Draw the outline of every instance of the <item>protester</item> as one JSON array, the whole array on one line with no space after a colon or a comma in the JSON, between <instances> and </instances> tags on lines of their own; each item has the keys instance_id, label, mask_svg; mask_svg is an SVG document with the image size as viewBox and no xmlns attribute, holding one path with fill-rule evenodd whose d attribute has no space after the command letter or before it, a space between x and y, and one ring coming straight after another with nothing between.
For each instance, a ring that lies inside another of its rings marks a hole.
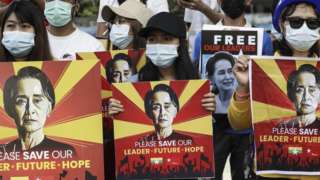
<instances>
[{"instance_id":1,"label":"protester","mask_svg":"<svg viewBox=\"0 0 320 180\"><path fill-rule=\"evenodd\" d=\"M201 31L202 27L204 24L208 24L217 23L220 19L221 18L216 18L216 20L212 22L211 21L204 13L206 12L210 13L215 12L219 12L220 8L217 3L217 0L206 0L196 1L194 2L199 4L195 4L192 6L188 6L189 3L192 3L192 1L181 0L177 0L177 2L180 6L185 7L186 7L184 15L184 20L189 28L188 31L189 51L191 53L192 53L195 37L197 32ZM192 8L194 9L189 9Z\"/></svg>"},{"instance_id":2,"label":"protester","mask_svg":"<svg viewBox=\"0 0 320 180\"><path fill-rule=\"evenodd\" d=\"M21 61L52 60L46 29L44 23L44 18L40 9L37 4L32 1L14 1L8 6L7 6L3 13L1 21L1 34L0 57L1 61Z\"/></svg>"},{"instance_id":3,"label":"protester","mask_svg":"<svg viewBox=\"0 0 320 180\"><path fill-rule=\"evenodd\" d=\"M112 23L111 30L109 34L109 39L114 46L112 49L134 49L145 48L145 41L142 37L138 36L138 32L144 27L149 19L152 15L152 11L145 7L145 5L135 0L128 0L119 6L120 7L105 6L102 11L102 17L108 22ZM111 47L107 47L107 49L111 49ZM110 45L110 43L107 44Z\"/></svg>"},{"instance_id":4,"label":"protester","mask_svg":"<svg viewBox=\"0 0 320 180\"><path fill-rule=\"evenodd\" d=\"M221 14L214 14L211 16L215 15L215 17L221 18L219 22L215 24L217 25L230 26L249 27L253 27L252 26L247 20L245 17L245 9L251 5L252 4L252 0L219 0L218 3L224 13L224 15L220 13ZM272 43L271 38L268 33L264 32L263 37L263 42L262 55L273 55L273 47ZM196 62L197 63L200 58L201 44L201 33L198 33L195 38L194 47L192 55L192 60Z\"/></svg>"},{"instance_id":5,"label":"protester","mask_svg":"<svg viewBox=\"0 0 320 180\"><path fill-rule=\"evenodd\" d=\"M46 1L45 5L45 9L44 13L49 23L48 28L48 34L50 45L51 50L54 58L58 60L64 60L62 59L70 60L74 60L76 57L76 52L87 52L104 51L105 49L100 42L90 35L80 30L73 24L74 18L80 7L79 0L54 0L52 1Z\"/></svg>"},{"instance_id":6,"label":"protester","mask_svg":"<svg viewBox=\"0 0 320 180\"><path fill-rule=\"evenodd\" d=\"M226 161L229 155L231 155L230 163L231 169L232 179L249 179L253 177L252 162L253 157L252 153L251 128L241 131L234 131L231 127L225 114L223 115L219 112L215 112L214 116L216 120L214 124L215 139L215 157L216 175L216 179L222 179L223 172ZM183 6L198 10L204 14L213 22L217 22L216 25L247 27L251 27L251 24L245 19L245 10L251 5L252 1L250 0L217 0L218 4L221 8L224 14L218 12L212 9L210 12L203 2L195 0L186 1L184 0L180 0ZM192 59L196 65L199 63L201 47L201 32L197 33L194 43ZM271 39L267 33L264 33L263 40L263 55L272 55L273 51ZM217 106L217 110L223 108Z\"/></svg>"},{"instance_id":7,"label":"protester","mask_svg":"<svg viewBox=\"0 0 320 180\"><path fill-rule=\"evenodd\" d=\"M106 20L102 18L102 11L104 6L117 7L126 1L128 0L100 0L99 10L97 22L97 29L96 36L100 38L106 38L109 23L111 22L109 21L103 21ZM167 0L136 0L134 1L139 1L145 5L146 7L152 11L152 14L156 14L162 12L168 12L169 10L169 8Z\"/></svg>"},{"instance_id":8,"label":"protester","mask_svg":"<svg viewBox=\"0 0 320 180\"><path fill-rule=\"evenodd\" d=\"M319 44L315 42L320 40L320 31L319 33L320 25L320 0L305 0L301 1L293 0L284 0L279 3L274 12L273 17L273 25L277 31L282 34L282 39L275 45L276 55L287 56L314 57L319 57Z\"/></svg>"},{"instance_id":9,"label":"protester","mask_svg":"<svg viewBox=\"0 0 320 180\"><path fill-rule=\"evenodd\" d=\"M282 33L283 39L279 42L280 46L276 48L275 56L283 55L288 56L313 57L318 56L319 51L317 51L316 46L318 46L320 23L319 25L320 1L318 0L283 0L279 2L273 15L273 22L275 29ZM251 127L251 113L249 97L249 85L248 66L249 58L244 56L239 58L235 64L233 71L238 82L238 86L232 98L228 111L228 115L231 126L235 129L243 129ZM311 176L299 176L269 175L277 179L280 177L285 177L291 179L319 179L319 177ZM258 177L258 179L269 179L262 177ZM287 45L287 49L283 48Z\"/></svg>"},{"instance_id":10,"label":"protester","mask_svg":"<svg viewBox=\"0 0 320 180\"><path fill-rule=\"evenodd\" d=\"M140 35L147 39L146 53L147 59L147 63L141 70L139 73L139 81L147 81L170 80L186 80L197 79L199 75L194 67L193 67L188 53L186 37L186 29L182 20L170 13L162 12L152 17L148 22L146 27L140 31ZM109 102L108 111L109 116L122 112L125 108L117 99L111 98ZM214 95L212 93L204 94L204 97L201 101L204 108L210 111L214 111L215 107Z\"/></svg>"}]
</instances>

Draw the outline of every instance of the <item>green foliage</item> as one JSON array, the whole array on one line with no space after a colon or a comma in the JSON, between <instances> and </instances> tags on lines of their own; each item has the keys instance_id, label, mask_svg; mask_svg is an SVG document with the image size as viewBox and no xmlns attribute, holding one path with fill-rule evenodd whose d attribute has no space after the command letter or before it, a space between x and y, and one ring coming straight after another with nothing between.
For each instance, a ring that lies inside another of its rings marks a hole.
<instances>
[{"instance_id":1,"label":"green foliage","mask_svg":"<svg viewBox=\"0 0 320 180\"><path fill-rule=\"evenodd\" d=\"M80 10L78 14L79 17L91 17L96 16L98 15L99 1L100 0L80 0Z\"/></svg>"}]
</instances>

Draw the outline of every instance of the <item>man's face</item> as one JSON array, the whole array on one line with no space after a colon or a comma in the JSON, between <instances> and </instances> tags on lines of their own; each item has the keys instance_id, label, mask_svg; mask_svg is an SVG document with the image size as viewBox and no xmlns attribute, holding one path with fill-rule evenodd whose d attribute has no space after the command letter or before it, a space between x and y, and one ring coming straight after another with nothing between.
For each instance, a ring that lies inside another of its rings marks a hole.
<instances>
[{"instance_id":1,"label":"man's face","mask_svg":"<svg viewBox=\"0 0 320 180\"><path fill-rule=\"evenodd\" d=\"M223 60L219 60L216 64L215 62L215 69L214 74L211 78L211 81L217 86L216 88L220 91L226 91L233 90L235 87L235 78L232 70L232 66L230 62L228 60L222 59Z\"/></svg>"},{"instance_id":2,"label":"man's face","mask_svg":"<svg viewBox=\"0 0 320 180\"><path fill-rule=\"evenodd\" d=\"M317 87L315 76L312 74L307 72L303 72L298 75L296 88L295 89L295 105L298 115L305 115L315 113L320 99L320 91L318 85Z\"/></svg>"},{"instance_id":3,"label":"man's face","mask_svg":"<svg viewBox=\"0 0 320 180\"><path fill-rule=\"evenodd\" d=\"M113 68L113 72L112 76L113 82L117 83L124 82L129 82L129 78L131 77L132 73L128 63L124 60L119 60L115 62Z\"/></svg>"},{"instance_id":4,"label":"man's face","mask_svg":"<svg viewBox=\"0 0 320 180\"><path fill-rule=\"evenodd\" d=\"M153 120L154 125L160 127L160 128L164 128L171 127L173 121L177 113L177 109L175 105L173 103L168 93L164 91L159 91L154 94L152 100L153 101L152 106Z\"/></svg>"},{"instance_id":5,"label":"man's face","mask_svg":"<svg viewBox=\"0 0 320 180\"><path fill-rule=\"evenodd\" d=\"M17 93L14 104L16 115L15 122L18 129L23 128L27 132L33 132L43 128L47 117L51 111L52 107L50 102L46 96L44 95L42 87L40 82L38 79L30 78L26 78L18 81L17 86Z\"/></svg>"}]
</instances>

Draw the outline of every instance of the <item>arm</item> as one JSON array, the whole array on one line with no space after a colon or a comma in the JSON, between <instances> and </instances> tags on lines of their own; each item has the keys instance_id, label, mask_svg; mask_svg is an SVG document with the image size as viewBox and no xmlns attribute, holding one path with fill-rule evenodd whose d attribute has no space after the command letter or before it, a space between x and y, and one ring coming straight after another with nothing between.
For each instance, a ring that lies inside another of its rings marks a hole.
<instances>
[{"instance_id":1,"label":"arm","mask_svg":"<svg viewBox=\"0 0 320 180\"><path fill-rule=\"evenodd\" d=\"M106 34L107 28L106 22L97 22L96 37L99 38L106 38Z\"/></svg>"},{"instance_id":2,"label":"arm","mask_svg":"<svg viewBox=\"0 0 320 180\"><path fill-rule=\"evenodd\" d=\"M237 101L235 98L236 95L234 94L231 100L230 105L228 109L228 117L230 124L233 129L238 130L246 129L251 127L251 118L250 103L249 99L242 101Z\"/></svg>"},{"instance_id":3,"label":"arm","mask_svg":"<svg viewBox=\"0 0 320 180\"><path fill-rule=\"evenodd\" d=\"M189 8L190 9L199 11L205 15L211 22L215 24L223 18L224 16L223 14L216 11L212 9L206 4L201 1L203 0L177 0L178 4L183 7L185 8Z\"/></svg>"},{"instance_id":4,"label":"arm","mask_svg":"<svg viewBox=\"0 0 320 180\"><path fill-rule=\"evenodd\" d=\"M238 86L231 100L230 105L228 109L228 118L232 128L239 130L244 129L251 127L251 113L249 95L249 84L248 65L249 57L243 56L241 56L236 62L233 68L233 72L237 80L238 84Z\"/></svg>"}]
</instances>

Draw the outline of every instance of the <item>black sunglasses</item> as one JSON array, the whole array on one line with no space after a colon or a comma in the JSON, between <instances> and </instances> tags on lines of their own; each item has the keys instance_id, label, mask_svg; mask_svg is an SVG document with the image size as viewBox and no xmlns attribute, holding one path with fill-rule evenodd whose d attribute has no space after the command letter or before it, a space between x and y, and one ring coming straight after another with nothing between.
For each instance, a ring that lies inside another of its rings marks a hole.
<instances>
[{"instance_id":1,"label":"black sunglasses","mask_svg":"<svg viewBox=\"0 0 320 180\"><path fill-rule=\"evenodd\" d=\"M320 19L318 18L313 18L303 19L299 17L287 17L286 19L289 23L292 28L295 29L299 29L304 23L305 21L307 24L308 28L313 30L319 28L320 26Z\"/></svg>"}]
</instances>

